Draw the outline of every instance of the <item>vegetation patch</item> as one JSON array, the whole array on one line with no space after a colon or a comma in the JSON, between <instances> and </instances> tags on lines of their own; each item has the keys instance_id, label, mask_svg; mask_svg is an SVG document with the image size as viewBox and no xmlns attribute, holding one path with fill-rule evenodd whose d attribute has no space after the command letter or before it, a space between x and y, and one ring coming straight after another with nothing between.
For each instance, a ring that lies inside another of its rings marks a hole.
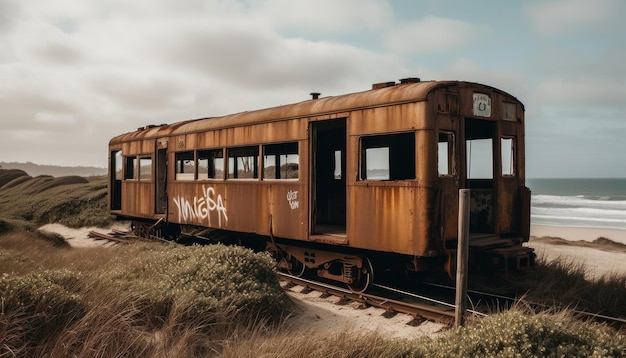
<instances>
[{"instance_id":1,"label":"vegetation patch","mask_svg":"<svg viewBox=\"0 0 626 358\"><path fill-rule=\"evenodd\" d=\"M0 356L43 356L58 357L127 356L142 357L165 356L204 356L219 350L224 341L251 327L267 327L275 325L291 312L287 297L281 289L271 260L266 254L257 254L243 248L220 245L202 247L146 243L109 248L77 249L58 248L27 233L12 233L0 238L0 298Z\"/></svg>"},{"instance_id":2,"label":"vegetation patch","mask_svg":"<svg viewBox=\"0 0 626 358\"><path fill-rule=\"evenodd\" d=\"M0 214L0 232L6 232L15 227L33 230L42 225L50 223L60 223L70 227L97 226L105 226L113 223L113 217L107 213L107 176L85 178L76 176L68 176L55 178L50 176L31 177L21 170L15 169L0 169L0 207L4 208Z\"/></svg>"}]
</instances>

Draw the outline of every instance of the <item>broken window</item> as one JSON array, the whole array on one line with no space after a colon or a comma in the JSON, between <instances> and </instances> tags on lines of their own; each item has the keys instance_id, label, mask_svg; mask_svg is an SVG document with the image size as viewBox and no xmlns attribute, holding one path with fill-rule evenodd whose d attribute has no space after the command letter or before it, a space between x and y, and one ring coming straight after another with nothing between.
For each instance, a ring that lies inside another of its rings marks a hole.
<instances>
[{"instance_id":1,"label":"broken window","mask_svg":"<svg viewBox=\"0 0 626 358\"><path fill-rule=\"evenodd\" d=\"M175 153L175 176L176 180L195 180L195 172L194 151L187 151L185 152L181 152Z\"/></svg>"},{"instance_id":2,"label":"broken window","mask_svg":"<svg viewBox=\"0 0 626 358\"><path fill-rule=\"evenodd\" d=\"M452 176L456 175L455 157L454 142L454 132L443 132L439 132L438 141L438 172L439 176Z\"/></svg>"},{"instance_id":3,"label":"broken window","mask_svg":"<svg viewBox=\"0 0 626 358\"><path fill-rule=\"evenodd\" d=\"M143 157L139 158L139 179L142 180L151 180L152 178L152 161L151 157Z\"/></svg>"},{"instance_id":4,"label":"broken window","mask_svg":"<svg viewBox=\"0 0 626 358\"><path fill-rule=\"evenodd\" d=\"M228 178L233 179L245 179L258 178L258 160L259 148L256 146L252 146L248 147L244 147L228 149Z\"/></svg>"},{"instance_id":5,"label":"broken window","mask_svg":"<svg viewBox=\"0 0 626 358\"><path fill-rule=\"evenodd\" d=\"M264 165L263 172L263 177L266 179L297 179L298 177L299 164L298 143L293 141L292 143L274 144L263 146L263 161Z\"/></svg>"},{"instance_id":6,"label":"broken window","mask_svg":"<svg viewBox=\"0 0 626 358\"><path fill-rule=\"evenodd\" d=\"M416 178L415 167L415 132L408 133L363 137L361 139L361 167L360 176L362 180L410 180Z\"/></svg>"},{"instance_id":7,"label":"broken window","mask_svg":"<svg viewBox=\"0 0 626 358\"><path fill-rule=\"evenodd\" d=\"M198 179L219 179L223 178L224 174L224 155L222 149L214 149L212 150L206 150L198 151L197 155L198 157Z\"/></svg>"},{"instance_id":8,"label":"broken window","mask_svg":"<svg viewBox=\"0 0 626 358\"><path fill-rule=\"evenodd\" d=\"M487 138L485 139L477 139L467 140L466 146L467 158L467 179L493 179L493 163L492 138Z\"/></svg>"},{"instance_id":9,"label":"broken window","mask_svg":"<svg viewBox=\"0 0 626 358\"><path fill-rule=\"evenodd\" d=\"M342 167L343 169L342 162L342 151L340 150L335 150L334 153L334 166L333 175L334 179L339 180L343 179L343 174Z\"/></svg>"},{"instance_id":10,"label":"broken window","mask_svg":"<svg viewBox=\"0 0 626 358\"><path fill-rule=\"evenodd\" d=\"M126 156L126 161L124 179L127 180L132 180L136 179L136 175L135 174L137 166L137 158L133 156L128 156L127 158Z\"/></svg>"},{"instance_id":11,"label":"broken window","mask_svg":"<svg viewBox=\"0 0 626 358\"><path fill-rule=\"evenodd\" d=\"M502 175L505 176L515 176L515 155L514 138L508 137L502 137L501 140L501 153Z\"/></svg>"}]
</instances>

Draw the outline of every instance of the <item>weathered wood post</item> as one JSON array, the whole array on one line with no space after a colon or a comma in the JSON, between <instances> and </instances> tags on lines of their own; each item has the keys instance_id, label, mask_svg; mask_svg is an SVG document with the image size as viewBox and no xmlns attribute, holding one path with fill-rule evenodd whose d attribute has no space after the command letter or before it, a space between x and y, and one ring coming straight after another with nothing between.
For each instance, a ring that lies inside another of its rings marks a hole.
<instances>
[{"instance_id":1,"label":"weathered wood post","mask_svg":"<svg viewBox=\"0 0 626 358\"><path fill-rule=\"evenodd\" d=\"M459 194L458 236L457 263L456 278L455 323L455 327L463 326L465 317L467 302L466 298L467 294L467 275L468 267L469 245L469 213L470 215L469 205L470 189L460 189Z\"/></svg>"}]
</instances>

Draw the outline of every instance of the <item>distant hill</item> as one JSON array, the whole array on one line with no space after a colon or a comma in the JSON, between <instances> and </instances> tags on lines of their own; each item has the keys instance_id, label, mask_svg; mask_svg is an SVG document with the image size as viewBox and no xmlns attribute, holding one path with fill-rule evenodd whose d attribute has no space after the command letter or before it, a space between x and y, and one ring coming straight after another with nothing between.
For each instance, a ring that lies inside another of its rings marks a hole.
<instances>
[{"instance_id":1,"label":"distant hill","mask_svg":"<svg viewBox=\"0 0 626 358\"><path fill-rule=\"evenodd\" d=\"M30 162L25 163L9 162L4 162L0 161L0 168L5 169L19 169L24 171L29 175L33 177L44 175L50 175L55 177L68 176L81 176L85 177L107 175L107 169L105 168L80 166L74 167L57 166L47 165L41 165Z\"/></svg>"}]
</instances>

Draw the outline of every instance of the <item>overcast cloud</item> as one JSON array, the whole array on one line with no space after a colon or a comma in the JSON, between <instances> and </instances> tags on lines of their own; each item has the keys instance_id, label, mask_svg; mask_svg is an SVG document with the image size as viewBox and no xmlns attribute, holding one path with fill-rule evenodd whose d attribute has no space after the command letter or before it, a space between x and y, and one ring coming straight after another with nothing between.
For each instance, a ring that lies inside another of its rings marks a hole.
<instances>
[{"instance_id":1,"label":"overcast cloud","mask_svg":"<svg viewBox=\"0 0 626 358\"><path fill-rule=\"evenodd\" d=\"M37 1L33 0L0 0L0 161L29 161L42 164L106 166L108 139L141 126L250 110L305 100L313 90L328 96L369 89L372 83L414 76L427 80L457 79L486 83L510 92L525 103L527 123L527 173L529 177L626 177L626 26L624 22L626 3L618 0L575 0L504 2L495 0L451 1L318 0L314 1L271 0L156 0Z\"/></svg>"}]
</instances>

